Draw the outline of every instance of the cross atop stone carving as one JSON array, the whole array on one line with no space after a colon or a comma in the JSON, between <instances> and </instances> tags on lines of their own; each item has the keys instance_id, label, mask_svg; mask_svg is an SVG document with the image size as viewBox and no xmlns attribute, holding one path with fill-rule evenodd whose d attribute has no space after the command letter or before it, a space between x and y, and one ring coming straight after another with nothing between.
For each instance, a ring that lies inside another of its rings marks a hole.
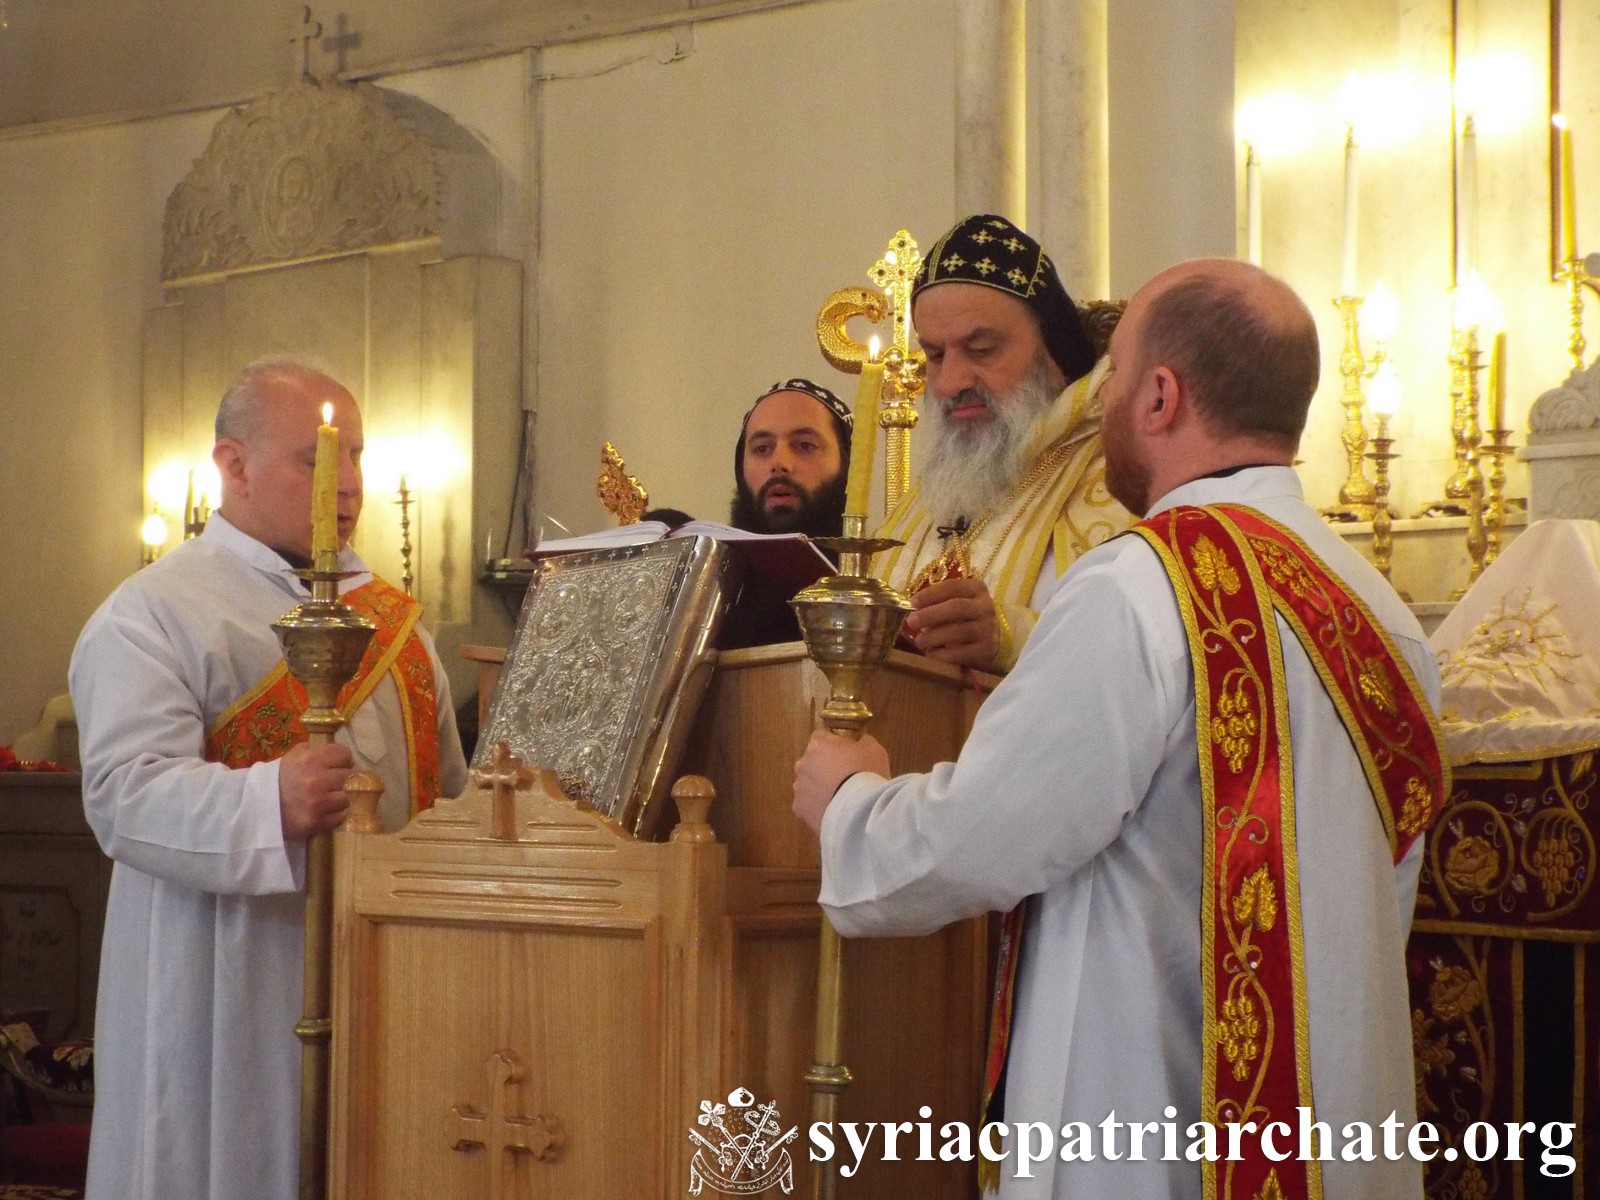
<instances>
[{"instance_id":1,"label":"cross atop stone carving","mask_svg":"<svg viewBox=\"0 0 1600 1200\"><path fill-rule=\"evenodd\" d=\"M527 1116L510 1114L513 1087L524 1077L525 1069L511 1050L498 1050L484 1064L489 1091L488 1106L483 1111L461 1103L452 1105L446 1133L455 1152L467 1152L478 1146L487 1151L490 1182L489 1200L511 1200L510 1185L514 1177L514 1160L507 1153L523 1152L531 1155L535 1161L552 1161L564 1145L565 1135L560 1119L550 1114Z\"/></svg>"},{"instance_id":2,"label":"cross atop stone carving","mask_svg":"<svg viewBox=\"0 0 1600 1200\"><path fill-rule=\"evenodd\" d=\"M362 35L349 27L349 19L347 13L341 12L336 17L336 33L322 39L321 46L324 51L333 53L336 58L335 75L342 75L348 68L346 53L357 48L362 44Z\"/></svg>"},{"instance_id":3,"label":"cross atop stone carving","mask_svg":"<svg viewBox=\"0 0 1600 1200\"><path fill-rule=\"evenodd\" d=\"M536 773L521 762L520 758L511 751L507 742L502 740L496 743L491 761L487 768L474 768L471 773L472 780L479 788L489 788L492 792L492 828L495 837L505 840L515 840L515 792L529 788Z\"/></svg>"},{"instance_id":4,"label":"cross atop stone carving","mask_svg":"<svg viewBox=\"0 0 1600 1200\"><path fill-rule=\"evenodd\" d=\"M310 5L302 5L301 26L301 33L290 39L291 43L298 42L301 47L301 81L312 82L315 78L310 67L310 55L312 43L323 35L323 24L315 19Z\"/></svg>"}]
</instances>

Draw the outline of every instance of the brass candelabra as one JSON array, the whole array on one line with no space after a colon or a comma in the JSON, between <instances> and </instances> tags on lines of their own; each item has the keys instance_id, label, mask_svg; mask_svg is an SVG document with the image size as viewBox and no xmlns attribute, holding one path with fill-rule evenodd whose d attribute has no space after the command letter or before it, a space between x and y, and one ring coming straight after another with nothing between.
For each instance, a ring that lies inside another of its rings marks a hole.
<instances>
[{"instance_id":1,"label":"brass candelabra","mask_svg":"<svg viewBox=\"0 0 1600 1200\"><path fill-rule=\"evenodd\" d=\"M809 655L829 680L830 694L821 714L822 725L831 731L858 739L873 715L865 697L870 680L894 644L911 604L905 597L865 572L872 554L900 543L889 540L864 538L864 517L846 516L843 538L818 540L823 546L840 552L840 573L823 578L792 599ZM814 1059L804 1078L812 1091L812 1122L835 1122L839 1098L853 1079L843 1056L842 1020L843 1014L842 940L824 914L820 930ZM815 1200L830 1200L836 1193L838 1164L817 1164L811 1193Z\"/></svg>"},{"instance_id":2,"label":"brass candelabra","mask_svg":"<svg viewBox=\"0 0 1600 1200\"><path fill-rule=\"evenodd\" d=\"M1379 347L1369 359L1362 352L1360 341L1360 314L1363 298L1359 296L1339 296L1333 301L1340 314L1343 330L1343 343L1339 363L1343 384L1341 403L1346 414L1341 440L1347 459L1347 477L1339 492L1339 504L1323 512L1325 516L1347 521L1372 519L1375 508L1375 488L1364 472L1364 460L1368 439L1364 416L1365 400L1362 388L1363 380L1373 375L1384 359L1384 351Z\"/></svg>"},{"instance_id":3,"label":"brass candelabra","mask_svg":"<svg viewBox=\"0 0 1600 1200\"><path fill-rule=\"evenodd\" d=\"M332 834L320 833L309 840L306 853L306 906L304 922L303 1012L293 1031L302 1044L301 1108L299 1154L299 1200L322 1200L326 1196L331 1025L331 963L333 858ZM336 704L341 689L356 674L376 626L337 599L338 583L350 573L338 571L336 553L323 551L311 569L298 574L309 583L311 597L274 624L290 674L306 688L308 705L301 719L311 744L329 744L345 721Z\"/></svg>"}]
</instances>

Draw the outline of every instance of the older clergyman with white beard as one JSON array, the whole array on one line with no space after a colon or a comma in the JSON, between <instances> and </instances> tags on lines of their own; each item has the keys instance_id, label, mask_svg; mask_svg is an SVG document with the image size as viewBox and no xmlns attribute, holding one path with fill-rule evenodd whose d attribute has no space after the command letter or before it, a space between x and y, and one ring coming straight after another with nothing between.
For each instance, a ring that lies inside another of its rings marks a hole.
<instances>
[{"instance_id":1,"label":"older clergyman with white beard","mask_svg":"<svg viewBox=\"0 0 1600 1200\"><path fill-rule=\"evenodd\" d=\"M924 430L931 436L918 482L889 516L882 533L906 544L880 557L876 573L910 595L915 609L905 627L922 651L935 659L986 670L1008 672L1060 576L1079 555L1129 526L1130 518L1105 488L1097 393L1103 377L1087 334L1052 262L1037 242L1003 218L986 213L962 220L930 249L913 289L912 318L927 359L928 394L923 406Z\"/></svg>"}]
</instances>

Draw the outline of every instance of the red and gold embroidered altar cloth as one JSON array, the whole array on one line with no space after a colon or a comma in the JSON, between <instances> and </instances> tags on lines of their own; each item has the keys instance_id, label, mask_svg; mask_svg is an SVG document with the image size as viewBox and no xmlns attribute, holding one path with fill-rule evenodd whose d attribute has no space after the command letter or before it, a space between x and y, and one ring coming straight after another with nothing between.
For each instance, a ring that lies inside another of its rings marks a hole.
<instances>
[{"instance_id":1,"label":"red and gold embroidered altar cloth","mask_svg":"<svg viewBox=\"0 0 1600 1200\"><path fill-rule=\"evenodd\" d=\"M387 676L393 678L400 703L413 814L432 805L439 795L440 769L433 665L416 627L422 608L412 597L377 578L340 596L342 601L375 623L377 630L354 677L339 693L337 708L347 721ZM283 660L215 720L206 732L206 759L236 768L278 759L308 736L300 720L308 705L305 689L289 672Z\"/></svg>"},{"instance_id":2,"label":"red and gold embroidered altar cloth","mask_svg":"<svg viewBox=\"0 0 1600 1200\"><path fill-rule=\"evenodd\" d=\"M1240 505L1173 508L1133 528L1159 555L1171 581L1189 639L1196 687L1196 724L1204 819L1201 971L1203 1004L1202 1115L1216 1125L1254 1123L1239 1160L1201 1164L1207 1200L1298 1200L1322 1195L1318 1161L1272 1161L1263 1153L1259 1133L1272 1121L1296 1122L1300 1106L1313 1110L1294 812L1293 767L1286 682L1275 612L1294 632L1332 699L1362 763L1397 864L1435 818L1448 790L1448 772L1430 705L1407 666L1371 614L1290 530ZM1005 1061L1022 922L1012 913L1003 930L984 1096L987 1113Z\"/></svg>"}]
</instances>

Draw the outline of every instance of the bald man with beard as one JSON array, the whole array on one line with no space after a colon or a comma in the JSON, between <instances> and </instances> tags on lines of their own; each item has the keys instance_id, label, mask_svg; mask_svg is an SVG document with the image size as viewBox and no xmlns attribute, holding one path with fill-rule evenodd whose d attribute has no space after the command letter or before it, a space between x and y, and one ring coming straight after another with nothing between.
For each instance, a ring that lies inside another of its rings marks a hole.
<instances>
[{"instance_id":1,"label":"bald man with beard","mask_svg":"<svg viewBox=\"0 0 1600 1200\"><path fill-rule=\"evenodd\" d=\"M1015 1135L996 1174L1001 1200L1260 1200L1414 1200L1422 1195L1421 1162L1370 1148L1417 1120L1405 950L1426 834L1451 786L1436 719L1440 683L1431 646L1395 590L1306 503L1293 464L1320 369L1315 321L1288 285L1245 263L1203 259L1166 270L1134 295L1111 341L1103 399L1108 486L1141 524L1083 556L1060 582L1014 669L984 703L957 761L894 779L882 746L818 731L795 769L794 811L821 838L821 906L846 937L919 935L978 913L1007 910L988 1062L985 1120L1042 1127L1051 1152L1024 1164ZM1324 1155L1306 1154L1313 1113ZM1176 1157L1164 1150L1166 1125L1175 1129Z\"/></svg>"}]
</instances>

